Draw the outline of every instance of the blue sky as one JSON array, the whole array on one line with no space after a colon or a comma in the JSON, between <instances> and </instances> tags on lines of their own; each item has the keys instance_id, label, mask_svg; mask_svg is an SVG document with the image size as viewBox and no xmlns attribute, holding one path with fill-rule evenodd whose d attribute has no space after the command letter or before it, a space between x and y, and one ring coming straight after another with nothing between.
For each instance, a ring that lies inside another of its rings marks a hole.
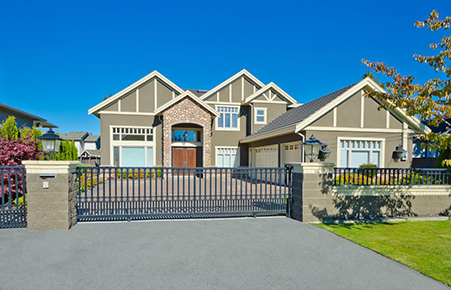
<instances>
[{"instance_id":1,"label":"blue sky","mask_svg":"<svg viewBox=\"0 0 451 290\"><path fill-rule=\"evenodd\" d=\"M362 58L384 62L396 67L402 74L413 74L421 81L434 76L433 70L412 61L413 53L429 53L428 44L438 40L444 33L433 33L413 27L416 20L426 18L432 9L437 9L441 16L451 16L451 1L231 1L5 1L0 5L0 101L45 118L59 126L59 132L76 131L87 131L98 134L100 130L100 122L96 117L87 114L88 109L103 100L103 96L115 93L156 69L184 89L210 89L244 68L266 83L273 81L300 102L306 102L360 80L366 69L361 63Z\"/></svg>"}]
</instances>

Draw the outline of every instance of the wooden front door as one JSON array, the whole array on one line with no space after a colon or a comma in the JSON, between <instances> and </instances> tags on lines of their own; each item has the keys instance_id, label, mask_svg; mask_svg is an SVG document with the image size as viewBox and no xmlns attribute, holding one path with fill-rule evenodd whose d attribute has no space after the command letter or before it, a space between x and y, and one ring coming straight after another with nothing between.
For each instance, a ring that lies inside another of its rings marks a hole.
<instances>
[{"instance_id":1,"label":"wooden front door","mask_svg":"<svg viewBox=\"0 0 451 290\"><path fill-rule=\"evenodd\" d=\"M196 167L196 148L190 147L173 147L172 158L173 156L172 165L174 167Z\"/></svg>"}]
</instances>

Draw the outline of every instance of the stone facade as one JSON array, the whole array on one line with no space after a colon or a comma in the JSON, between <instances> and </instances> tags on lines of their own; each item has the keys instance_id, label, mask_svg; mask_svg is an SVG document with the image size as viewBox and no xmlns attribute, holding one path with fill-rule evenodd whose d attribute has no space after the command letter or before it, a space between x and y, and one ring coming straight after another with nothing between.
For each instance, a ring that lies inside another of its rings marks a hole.
<instances>
[{"instance_id":1,"label":"stone facade","mask_svg":"<svg viewBox=\"0 0 451 290\"><path fill-rule=\"evenodd\" d=\"M195 124L201 126L203 129L203 136L202 140L203 146L203 166L207 167L211 166L211 138L212 116L210 112L188 97L186 97L162 112L163 118L162 149L163 147L163 167L172 167L172 161L171 132L173 126L179 124Z\"/></svg>"},{"instance_id":2,"label":"stone facade","mask_svg":"<svg viewBox=\"0 0 451 290\"><path fill-rule=\"evenodd\" d=\"M67 230L74 226L77 222L77 192L76 171L77 161L24 161L27 175L27 223L28 230Z\"/></svg>"}]
</instances>

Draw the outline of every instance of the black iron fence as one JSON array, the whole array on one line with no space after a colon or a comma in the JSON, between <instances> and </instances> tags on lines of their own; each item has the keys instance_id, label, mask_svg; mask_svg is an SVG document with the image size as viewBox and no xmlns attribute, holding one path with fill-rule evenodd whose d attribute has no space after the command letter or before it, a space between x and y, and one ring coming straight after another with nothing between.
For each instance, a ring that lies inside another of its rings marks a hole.
<instances>
[{"instance_id":1,"label":"black iron fence","mask_svg":"<svg viewBox=\"0 0 451 290\"><path fill-rule=\"evenodd\" d=\"M100 220L119 220L190 217L245 216L286 214L289 210L289 197L291 186L291 179L290 169L284 168L136 168L105 167L78 167L78 217L79 221Z\"/></svg>"},{"instance_id":2,"label":"black iron fence","mask_svg":"<svg viewBox=\"0 0 451 290\"><path fill-rule=\"evenodd\" d=\"M0 185L0 228L17 228L26 227L27 223L26 194L26 179L25 168L22 166L0 166L0 172L1 176Z\"/></svg>"},{"instance_id":3,"label":"black iron fence","mask_svg":"<svg viewBox=\"0 0 451 290\"><path fill-rule=\"evenodd\" d=\"M447 169L411 168L334 168L333 179L333 184L336 186L348 186L352 185L359 186L384 185L451 185L451 171Z\"/></svg>"}]
</instances>

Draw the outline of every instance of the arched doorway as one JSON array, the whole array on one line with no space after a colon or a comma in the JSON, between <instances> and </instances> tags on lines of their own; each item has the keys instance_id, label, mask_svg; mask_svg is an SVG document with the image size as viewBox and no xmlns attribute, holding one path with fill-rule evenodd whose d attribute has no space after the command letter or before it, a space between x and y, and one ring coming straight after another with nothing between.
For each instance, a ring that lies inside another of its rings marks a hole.
<instances>
[{"instance_id":1,"label":"arched doorway","mask_svg":"<svg viewBox=\"0 0 451 290\"><path fill-rule=\"evenodd\" d=\"M171 140L172 162L172 167L202 167L203 153L203 127L199 125L190 123L183 123L172 126L171 131Z\"/></svg>"}]
</instances>

